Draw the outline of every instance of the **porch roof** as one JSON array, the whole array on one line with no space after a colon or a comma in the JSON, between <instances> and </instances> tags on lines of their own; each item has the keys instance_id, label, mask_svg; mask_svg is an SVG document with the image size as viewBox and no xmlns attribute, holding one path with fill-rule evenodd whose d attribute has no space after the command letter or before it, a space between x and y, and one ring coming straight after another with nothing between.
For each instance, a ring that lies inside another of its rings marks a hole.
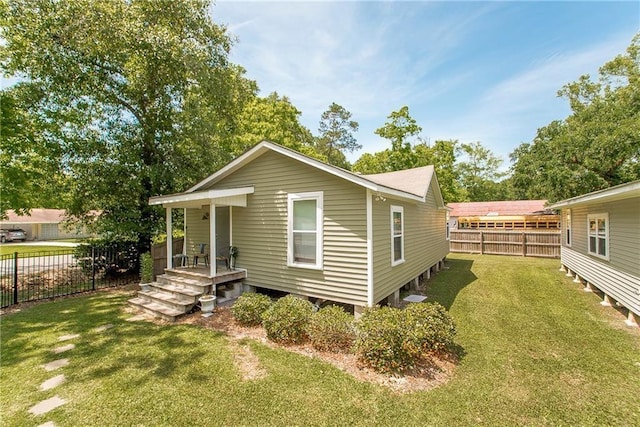
<instances>
[{"instance_id":1,"label":"porch roof","mask_svg":"<svg viewBox=\"0 0 640 427\"><path fill-rule=\"evenodd\" d=\"M152 197L148 200L150 205L161 205L165 207L178 208L198 208L204 205L212 204L227 206L235 206L246 207L246 195L254 193L254 186L243 187L224 189L218 189L193 192L188 192L157 196Z\"/></svg>"}]
</instances>

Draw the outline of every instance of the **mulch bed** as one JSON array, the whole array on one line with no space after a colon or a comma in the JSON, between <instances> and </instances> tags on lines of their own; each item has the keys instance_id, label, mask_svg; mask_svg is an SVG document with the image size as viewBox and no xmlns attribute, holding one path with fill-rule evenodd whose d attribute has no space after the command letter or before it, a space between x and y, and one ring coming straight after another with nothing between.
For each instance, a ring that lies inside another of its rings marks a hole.
<instances>
[{"instance_id":1,"label":"mulch bed","mask_svg":"<svg viewBox=\"0 0 640 427\"><path fill-rule=\"evenodd\" d=\"M237 323L228 307L217 307L212 317L204 318L199 311L180 318L177 323L195 325L224 333L232 340L252 339L274 348L282 348L308 357L320 359L331 364L359 380L388 387L395 392L402 393L430 390L447 382L451 379L458 360L454 355L428 355L412 370L401 375L382 374L360 364L354 354L337 353L321 351L314 348L308 343L297 345L282 345L268 340L263 327L246 327ZM259 364L259 360L255 358L254 367L247 363L244 357L244 364L240 367L244 377L254 377L259 378L264 376L264 370ZM254 375L253 369L257 370Z\"/></svg>"}]
</instances>

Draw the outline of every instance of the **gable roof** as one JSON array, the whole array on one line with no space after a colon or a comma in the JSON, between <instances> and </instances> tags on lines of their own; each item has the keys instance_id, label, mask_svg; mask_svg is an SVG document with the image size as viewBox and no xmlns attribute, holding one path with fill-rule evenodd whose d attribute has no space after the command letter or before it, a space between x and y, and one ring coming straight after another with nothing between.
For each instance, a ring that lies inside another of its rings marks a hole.
<instances>
[{"instance_id":1,"label":"gable roof","mask_svg":"<svg viewBox=\"0 0 640 427\"><path fill-rule=\"evenodd\" d=\"M359 175L370 181L390 188L394 188L412 194L422 197L427 193L431 179L434 173L434 166L425 166L423 167L391 172L377 174Z\"/></svg>"},{"instance_id":2,"label":"gable roof","mask_svg":"<svg viewBox=\"0 0 640 427\"><path fill-rule=\"evenodd\" d=\"M560 209L565 207L569 207L593 203L609 202L619 200L635 197L640 197L640 180L622 184L576 197L559 201L548 207L550 209Z\"/></svg>"},{"instance_id":3,"label":"gable roof","mask_svg":"<svg viewBox=\"0 0 640 427\"><path fill-rule=\"evenodd\" d=\"M437 179L433 166L429 166L406 170L381 174L367 175L360 175L323 162L282 146L268 141L263 141L258 144L213 174L188 189L185 193L200 191L221 180L265 153L270 151L278 153L368 189L374 192L409 200L424 202L426 198L432 179L437 184ZM438 206L444 209L444 204L439 186L435 185L435 195Z\"/></svg>"},{"instance_id":4,"label":"gable roof","mask_svg":"<svg viewBox=\"0 0 640 427\"><path fill-rule=\"evenodd\" d=\"M451 217L486 216L530 215L544 213L547 200L521 200L517 201L503 201L473 202L447 203L451 209L450 214Z\"/></svg>"}]
</instances>

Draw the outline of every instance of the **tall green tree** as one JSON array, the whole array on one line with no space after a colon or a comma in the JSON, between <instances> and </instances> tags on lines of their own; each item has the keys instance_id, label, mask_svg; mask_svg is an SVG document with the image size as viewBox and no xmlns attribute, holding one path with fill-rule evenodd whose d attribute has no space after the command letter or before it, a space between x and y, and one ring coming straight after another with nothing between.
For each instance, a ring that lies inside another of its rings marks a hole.
<instances>
[{"instance_id":1,"label":"tall green tree","mask_svg":"<svg viewBox=\"0 0 640 427\"><path fill-rule=\"evenodd\" d=\"M343 107L333 102L322 115L319 125L319 134L317 146L320 152L326 156L326 160L329 164L346 167L345 152L352 152L363 147L358 143L353 133L358 131L359 125L357 121L351 120L352 114Z\"/></svg>"},{"instance_id":2,"label":"tall green tree","mask_svg":"<svg viewBox=\"0 0 640 427\"><path fill-rule=\"evenodd\" d=\"M466 194L460 183L457 167L458 156L457 154L459 142L456 140L436 140L430 148L432 155L432 164L434 165L441 190L445 202L457 202L465 200Z\"/></svg>"},{"instance_id":3,"label":"tall green tree","mask_svg":"<svg viewBox=\"0 0 640 427\"><path fill-rule=\"evenodd\" d=\"M462 157L457 166L457 170L461 186L465 189L467 201L487 201L499 199L497 182L507 174L498 170L503 162L493 154L491 150L485 147L479 142L459 144L459 147Z\"/></svg>"},{"instance_id":4,"label":"tall green tree","mask_svg":"<svg viewBox=\"0 0 640 427\"><path fill-rule=\"evenodd\" d=\"M90 223L100 231L136 239L141 249L148 247L151 237L163 222L162 211L147 205L149 196L182 190L229 159L232 152L229 141L236 125L236 118L246 103L255 96L256 85L244 77L244 70L230 63L228 57L232 43L224 28L211 21L208 1L132 0L92 1L14 0L2 6L2 34L5 44L1 52L1 60L6 74L22 76L24 84L43 95L33 111L51 127L58 127L46 135L47 143L56 145L63 152L61 168L72 178L70 213L86 217L93 210L101 211L98 220Z\"/></svg>"},{"instance_id":5,"label":"tall green tree","mask_svg":"<svg viewBox=\"0 0 640 427\"><path fill-rule=\"evenodd\" d=\"M640 34L636 34L625 54L618 56L601 67L598 80L594 82L587 74L575 82L565 85L558 94L568 99L572 112L566 119L554 121L539 130L532 143L521 144L510 156L513 162L511 179L517 197L544 198L554 201L605 188L640 178Z\"/></svg>"},{"instance_id":6,"label":"tall green tree","mask_svg":"<svg viewBox=\"0 0 640 427\"><path fill-rule=\"evenodd\" d=\"M256 97L247 103L238 117L233 137L233 155L238 155L260 142L264 140L270 141L325 161L323 156L318 153L314 145L314 139L309 129L302 125L299 120L301 113L291 102L288 97L279 95L275 91L266 97Z\"/></svg>"},{"instance_id":7,"label":"tall green tree","mask_svg":"<svg viewBox=\"0 0 640 427\"><path fill-rule=\"evenodd\" d=\"M387 165L387 171L392 171L405 169L414 167L416 161L416 157L413 148L412 139L417 137L422 130L414 118L410 116L409 109L407 106L403 106L400 110L392 112L388 117L387 122L381 127L375 130L375 133L391 142L391 149L388 156Z\"/></svg>"},{"instance_id":8,"label":"tall green tree","mask_svg":"<svg viewBox=\"0 0 640 427\"><path fill-rule=\"evenodd\" d=\"M64 206L68 188L66 178L59 167L59 161L62 153L56 145L48 142L46 124L42 123L37 116L28 114L31 105L38 102L39 94L26 91L30 88L18 86L0 92L0 218L6 218L7 210L13 210L22 215L28 215L31 207L55 208Z\"/></svg>"}]
</instances>

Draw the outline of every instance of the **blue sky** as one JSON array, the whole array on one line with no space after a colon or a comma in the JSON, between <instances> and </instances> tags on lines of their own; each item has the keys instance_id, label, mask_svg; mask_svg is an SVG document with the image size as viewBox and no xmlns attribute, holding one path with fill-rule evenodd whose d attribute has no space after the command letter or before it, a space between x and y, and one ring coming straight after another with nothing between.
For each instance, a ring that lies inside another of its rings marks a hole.
<instances>
[{"instance_id":1,"label":"blue sky","mask_svg":"<svg viewBox=\"0 0 640 427\"><path fill-rule=\"evenodd\" d=\"M391 144L374 134L391 112L406 105L423 130L422 137L429 140L456 139L462 142L479 141L508 163L508 154L522 142L530 142L539 128L570 113L566 100L557 97L557 91L583 74L596 76L599 67L624 51L640 28L640 1L616 2L358 2L270 2L221 0L211 8L214 22L227 25L229 32L238 38L231 55L232 61L245 67L249 78L256 80L264 96L274 91L289 97L294 105L302 111L301 122L316 134L321 113L333 102L343 105L360 124L357 138L363 149L347 157L353 162L363 153L383 150Z\"/></svg>"}]
</instances>

